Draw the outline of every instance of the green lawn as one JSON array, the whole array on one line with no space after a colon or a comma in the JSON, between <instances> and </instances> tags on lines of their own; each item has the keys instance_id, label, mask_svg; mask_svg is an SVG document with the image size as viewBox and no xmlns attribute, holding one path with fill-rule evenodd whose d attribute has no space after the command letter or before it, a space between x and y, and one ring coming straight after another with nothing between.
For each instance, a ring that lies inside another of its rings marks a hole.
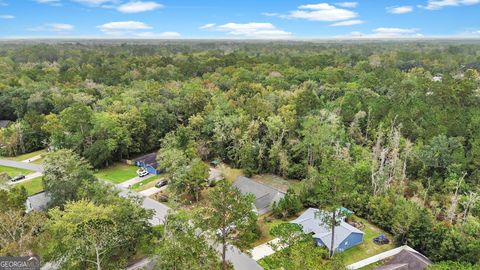
<instances>
[{"instance_id":1,"label":"green lawn","mask_svg":"<svg viewBox=\"0 0 480 270\"><path fill-rule=\"evenodd\" d=\"M42 149L37 151L13 157L5 157L5 158L10 160L21 161L26 160L33 157L40 155L42 155L46 153L46 149Z\"/></svg>"},{"instance_id":2,"label":"green lawn","mask_svg":"<svg viewBox=\"0 0 480 270\"><path fill-rule=\"evenodd\" d=\"M41 176L30 180L19 183L14 186L16 186L20 187L21 186L25 187L28 193L28 195L36 194L37 193L43 191L42 181L43 177Z\"/></svg>"},{"instance_id":3,"label":"green lawn","mask_svg":"<svg viewBox=\"0 0 480 270\"><path fill-rule=\"evenodd\" d=\"M10 177L18 176L16 175L26 175L32 173L32 171L28 171L30 170L16 168L4 166L0 166L0 173L6 172Z\"/></svg>"},{"instance_id":4,"label":"green lawn","mask_svg":"<svg viewBox=\"0 0 480 270\"><path fill-rule=\"evenodd\" d=\"M235 169L223 163L222 163L216 167L222 172L222 174L226 180L232 183L236 180L237 177L243 175L243 171L240 169Z\"/></svg>"},{"instance_id":5,"label":"green lawn","mask_svg":"<svg viewBox=\"0 0 480 270\"><path fill-rule=\"evenodd\" d=\"M43 162L45 158L43 155L42 158L32 161L31 163L36 164L43 164Z\"/></svg>"},{"instance_id":6,"label":"green lawn","mask_svg":"<svg viewBox=\"0 0 480 270\"><path fill-rule=\"evenodd\" d=\"M374 225L363 219L356 217L356 221L357 220L361 222L366 226L361 230L365 233L364 236L364 240L362 244L356 246L344 251L342 255L344 256L345 260L345 264L348 265L375 255L394 248L396 247L392 244L393 240L391 235L383 231ZM386 245L378 245L373 242L373 238L383 234L390 240L390 244Z\"/></svg>"},{"instance_id":7,"label":"green lawn","mask_svg":"<svg viewBox=\"0 0 480 270\"><path fill-rule=\"evenodd\" d=\"M148 189L155 186L160 180L164 178L164 175L158 175L160 176L156 176L145 179L131 186L130 189L131 189L138 192Z\"/></svg>"},{"instance_id":8,"label":"green lawn","mask_svg":"<svg viewBox=\"0 0 480 270\"><path fill-rule=\"evenodd\" d=\"M136 177L137 175L136 170L137 172L138 167L121 163L115 163L115 164L106 168L102 169L99 170L95 175L97 178L109 181L116 184L121 183L132 178Z\"/></svg>"}]
</instances>

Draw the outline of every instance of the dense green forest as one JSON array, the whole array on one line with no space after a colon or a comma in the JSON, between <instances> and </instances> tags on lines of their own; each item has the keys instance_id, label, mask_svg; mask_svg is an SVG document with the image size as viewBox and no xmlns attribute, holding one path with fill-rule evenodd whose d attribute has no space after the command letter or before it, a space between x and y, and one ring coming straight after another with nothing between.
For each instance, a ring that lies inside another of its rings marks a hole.
<instances>
[{"instance_id":1,"label":"dense green forest","mask_svg":"<svg viewBox=\"0 0 480 270\"><path fill-rule=\"evenodd\" d=\"M52 150L68 149L81 156L95 168L102 168L116 161L159 150L159 162L166 169L175 170L182 164L191 164L218 159L233 167L240 168L248 175L268 173L303 182L302 189L293 195L305 207L342 205L394 235L396 244L407 244L420 251L434 261L454 261L473 264L480 263L480 44L476 42L433 41L316 43L300 42L237 42L217 41L136 43L119 41L107 43L95 42L88 43L28 44L5 43L0 45L0 119L16 121L13 125L0 131L0 156L12 156L48 147ZM296 203L282 203L278 212L294 214L300 210ZM94 213L102 210L93 205L85 205ZM178 179L177 190L187 189ZM193 172L182 170L185 179ZM198 196L198 190L193 188L190 193ZM62 226L49 221L49 227Z\"/></svg>"}]
</instances>

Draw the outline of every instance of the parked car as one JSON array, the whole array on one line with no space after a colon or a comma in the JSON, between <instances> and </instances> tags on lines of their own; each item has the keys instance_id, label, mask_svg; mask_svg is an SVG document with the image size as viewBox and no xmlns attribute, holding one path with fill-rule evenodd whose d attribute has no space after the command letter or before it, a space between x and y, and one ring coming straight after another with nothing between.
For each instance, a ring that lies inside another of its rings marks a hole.
<instances>
[{"instance_id":1,"label":"parked car","mask_svg":"<svg viewBox=\"0 0 480 270\"><path fill-rule=\"evenodd\" d=\"M149 174L148 171L144 170L146 169L140 168L142 169L137 170L137 173L139 177L143 177L148 175Z\"/></svg>"},{"instance_id":2,"label":"parked car","mask_svg":"<svg viewBox=\"0 0 480 270\"><path fill-rule=\"evenodd\" d=\"M162 180L158 182L155 186L156 188L160 188L167 185L168 184L168 180L166 179L162 179Z\"/></svg>"},{"instance_id":3,"label":"parked car","mask_svg":"<svg viewBox=\"0 0 480 270\"><path fill-rule=\"evenodd\" d=\"M19 175L14 177L11 179L11 182L15 182L25 179L25 176L23 175Z\"/></svg>"},{"instance_id":4,"label":"parked car","mask_svg":"<svg viewBox=\"0 0 480 270\"><path fill-rule=\"evenodd\" d=\"M383 235L380 235L380 236L373 239L373 242L376 244L380 245L389 244L390 240Z\"/></svg>"}]
</instances>

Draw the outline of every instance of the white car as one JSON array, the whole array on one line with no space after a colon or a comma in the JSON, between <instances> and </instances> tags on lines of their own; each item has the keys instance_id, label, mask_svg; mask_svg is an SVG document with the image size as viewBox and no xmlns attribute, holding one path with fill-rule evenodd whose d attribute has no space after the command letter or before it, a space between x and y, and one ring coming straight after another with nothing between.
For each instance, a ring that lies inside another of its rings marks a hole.
<instances>
[{"instance_id":1,"label":"white car","mask_svg":"<svg viewBox=\"0 0 480 270\"><path fill-rule=\"evenodd\" d=\"M142 169L137 170L137 173L139 177L143 177L148 175L149 174L148 171L144 170L146 169L140 168Z\"/></svg>"}]
</instances>

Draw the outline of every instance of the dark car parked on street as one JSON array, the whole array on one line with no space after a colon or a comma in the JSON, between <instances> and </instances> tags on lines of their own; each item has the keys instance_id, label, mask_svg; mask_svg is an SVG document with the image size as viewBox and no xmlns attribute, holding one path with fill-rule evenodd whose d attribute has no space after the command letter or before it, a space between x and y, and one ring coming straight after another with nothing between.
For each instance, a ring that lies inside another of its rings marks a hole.
<instances>
[{"instance_id":1,"label":"dark car parked on street","mask_svg":"<svg viewBox=\"0 0 480 270\"><path fill-rule=\"evenodd\" d=\"M25 179L25 176L23 175L19 175L14 177L11 179L11 182L15 182Z\"/></svg>"},{"instance_id":2,"label":"dark car parked on street","mask_svg":"<svg viewBox=\"0 0 480 270\"><path fill-rule=\"evenodd\" d=\"M168 184L168 180L166 179L162 179L162 180L158 182L155 186L156 188L160 188Z\"/></svg>"}]
</instances>

